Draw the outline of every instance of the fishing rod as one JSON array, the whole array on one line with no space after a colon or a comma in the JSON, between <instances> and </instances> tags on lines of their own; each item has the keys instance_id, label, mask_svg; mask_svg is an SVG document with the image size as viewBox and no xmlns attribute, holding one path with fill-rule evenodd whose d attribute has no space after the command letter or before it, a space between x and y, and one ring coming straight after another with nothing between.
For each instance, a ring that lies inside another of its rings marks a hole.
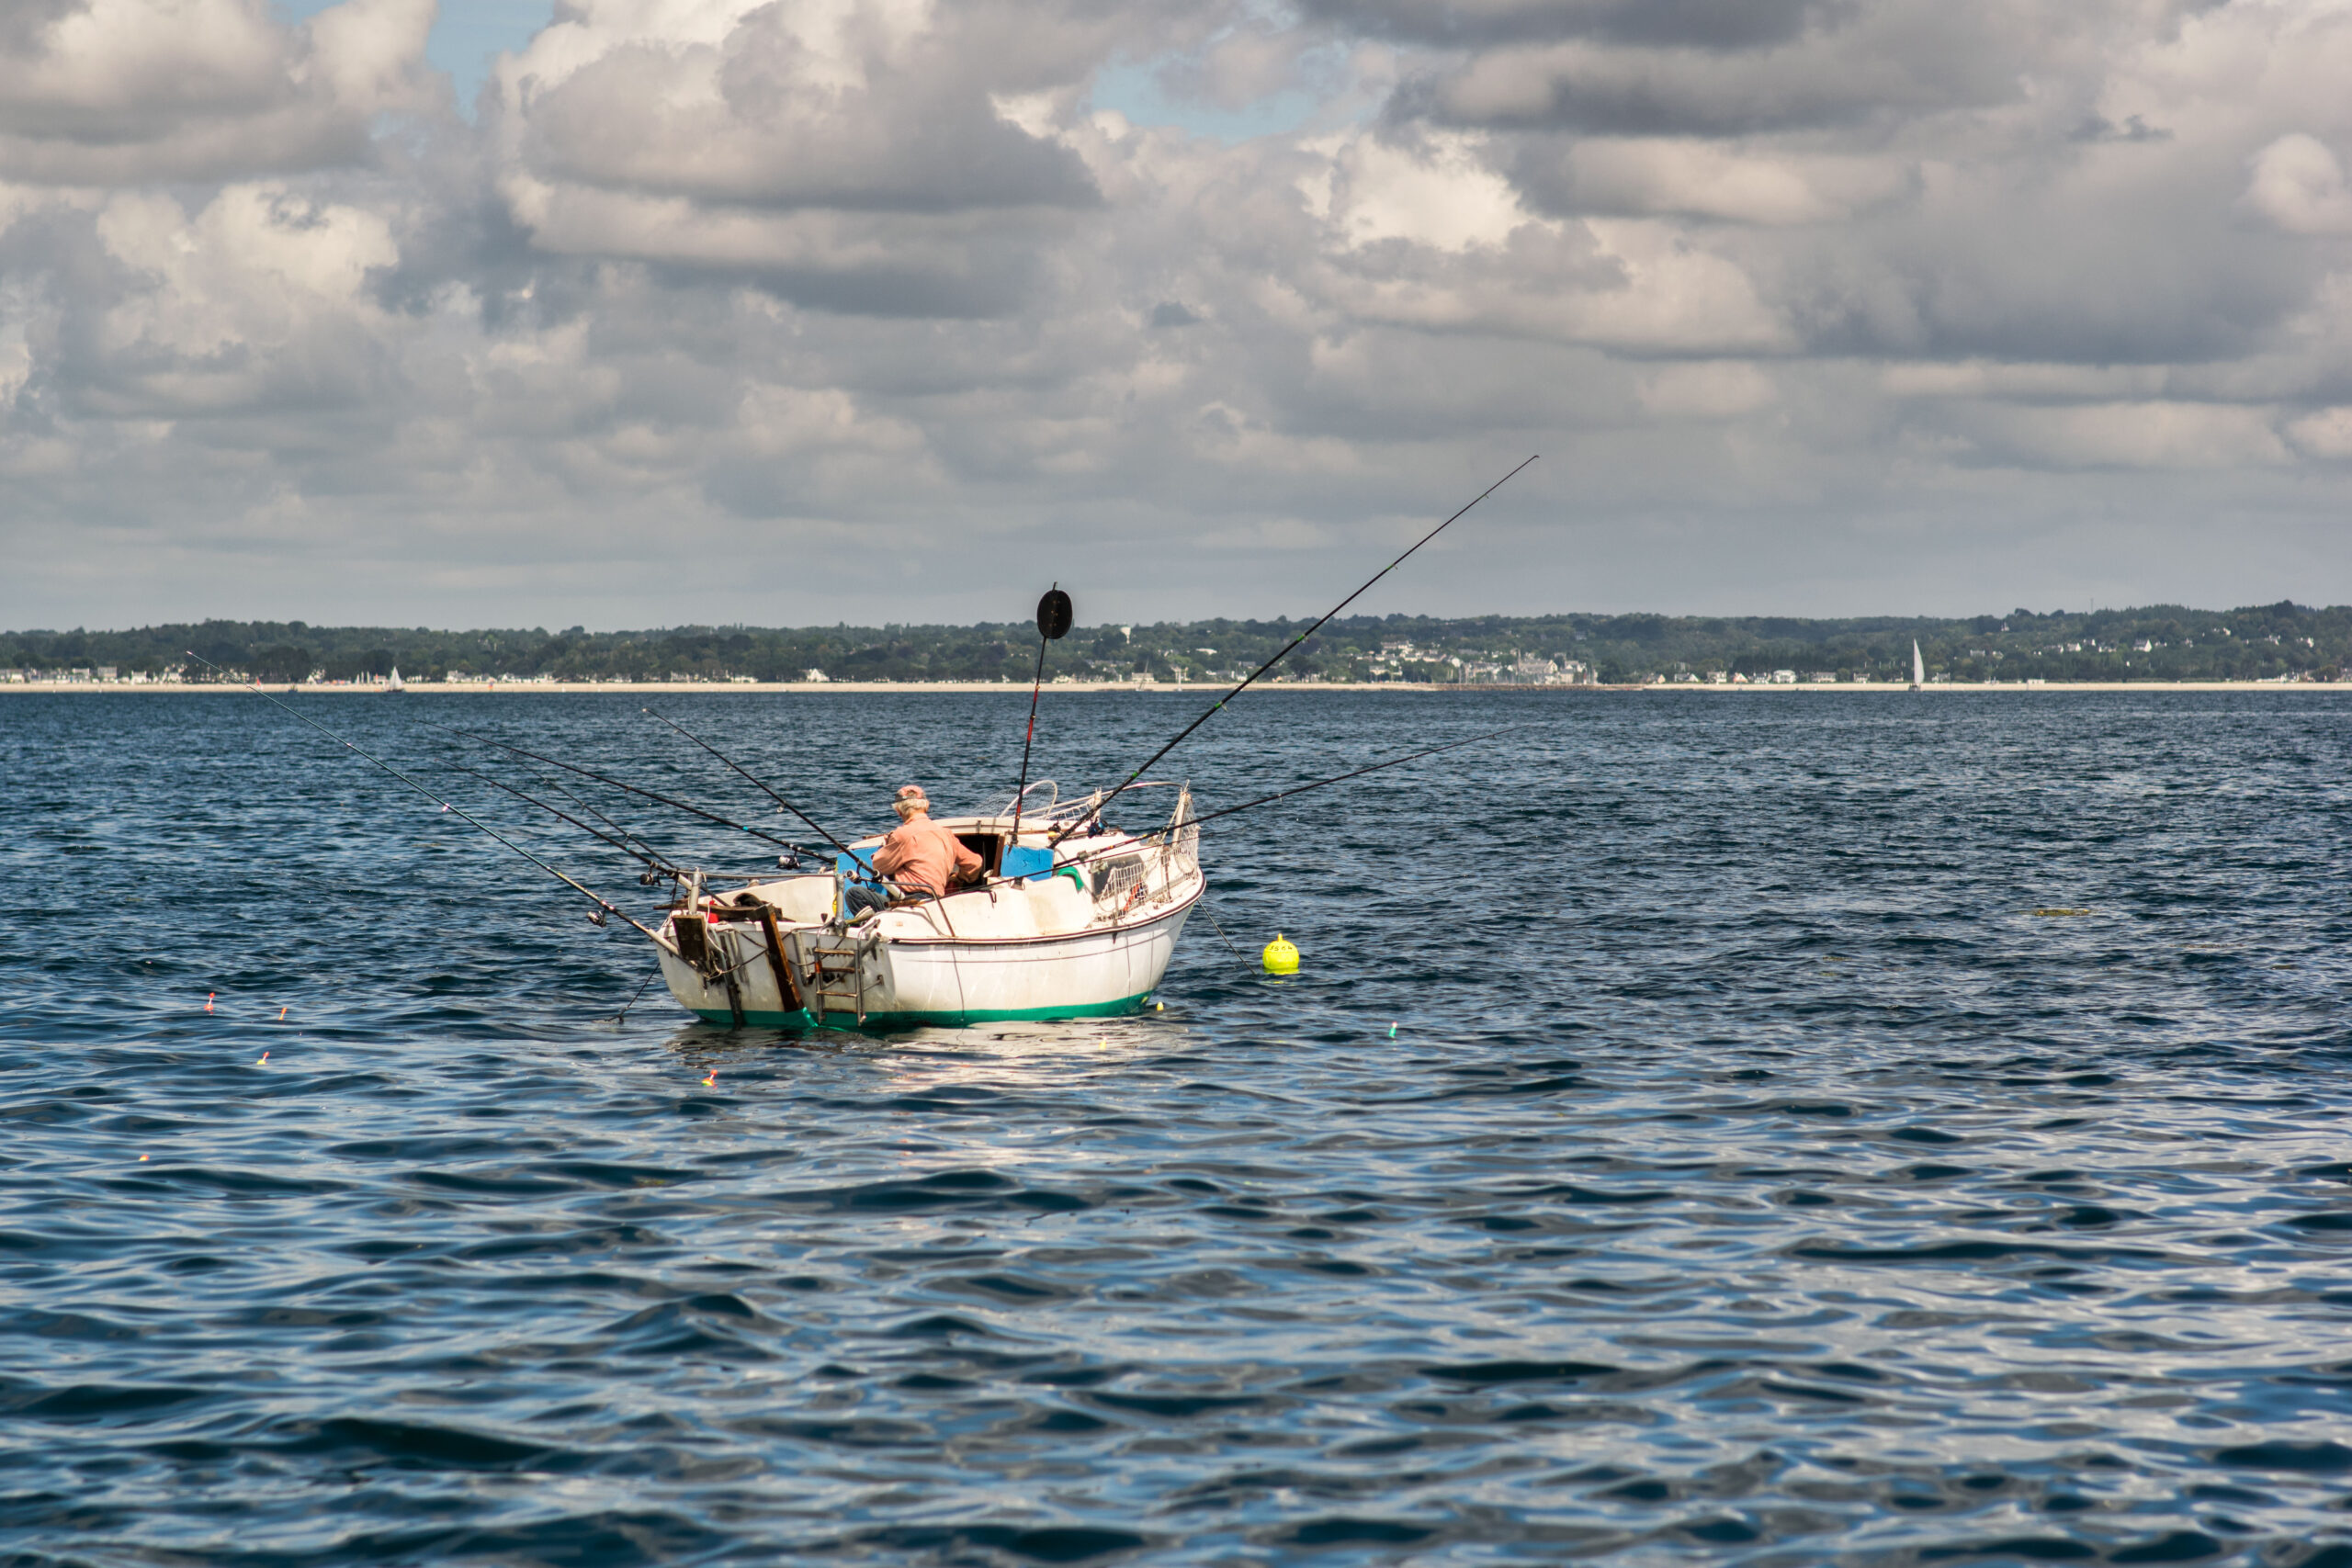
<instances>
[{"instance_id":1,"label":"fishing rod","mask_svg":"<svg viewBox=\"0 0 2352 1568\"><path fill-rule=\"evenodd\" d=\"M1007 844L1017 844L1042 681L1042 671L1049 642L1064 637L1070 628L1074 612L1069 595L1058 589L1057 581L1039 602L1036 614L1040 642L1033 684L1033 693L1020 774L1013 801L1013 820Z\"/></svg>"},{"instance_id":2,"label":"fishing rod","mask_svg":"<svg viewBox=\"0 0 2352 1568\"><path fill-rule=\"evenodd\" d=\"M634 829L617 821L575 790L567 786L560 780L550 776L541 779L542 783L557 791L604 823L624 840L633 840L641 850L634 849L626 841L615 846L650 863L658 863L663 874L672 876L673 880L680 869L663 849ZM684 810L705 816L726 826L739 827L729 819L704 813L685 803L670 801L667 797L650 794L598 773L516 748L477 732L465 731L421 718L420 722L450 735L479 739L554 767L568 769L605 783L614 787L633 793L647 794L651 798ZM799 846L762 835L797 853L810 852ZM478 773L474 775L503 788L507 788L490 775ZM544 804L524 795L523 797L545 808ZM592 832L585 823L574 823ZM758 830L744 827L742 830L754 833Z\"/></svg>"},{"instance_id":3,"label":"fishing rod","mask_svg":"<svg viewBox=\"0 0 2352 1568\"><path fill-rule=\"evenodd\" d=\"M675 722L650 708L643 708L644 712L674 729L768 795L781 807L798 817L842 853L855 859L854 852L821 826L761 780Z\"/></svg>"},{"instance_id":4,"label":"fishing rod","mask_svg":"<svg viewBox=\"0 0 2352 1568\"><path fill-rule=\"evenodd\" d=\"M1238 805L1191 818L1184 822L1156 829L1143 837L1153 838L1180 833L1214 820L1408 762L1496 738L1519 727L1514 727L1429 748L1337 775L1298 785ZM1132 844L1117 844L1092 851L1056 864L1055 871L1132 848Z\"/></svg>"},{"instance_id":5,"label":"fishing rod","mask_svg":"<svg viewBox=\"0 0 2352 1568\"><path fill-rule=\"evenodd\" d=\"M650 873L675 879L684 874L681 868L670 864L655 855L639 850L574 818L489 774L458 763L450 763L456 770L484 782L561 819L643 863Z\"/></svg>"},{"instance_id":6,"label":"fishing rod","mask_svg":"<svg viewBox=\"0 0 2352 1568\"><path fill-rule=\"evenodd\" d=\"M1216 712L1257 681L1323 626L1430 540L1541 456L1533 455L1493 483L1423 536L1333 608L1295 637L1179 733L1113 790L1101 804L1107 806ZM1049 846L1069 836L1077 824L1071 824L1049 840Z\"/></svg>"},{"instance_id":7,"label":"fishing rod","mask_svg":"<svg viewBox=\"0 0 2352 1568\"><path fill-rule=\"evenodd\" d=\"M1417 760L1496 738L1521 727L1514 727L1428 748L1331 777L1305 784L1242 804L1192 818L1183 822L1142 835L1144 840L1196 829L1202 823L1236 814ZM1139 839L1103 847L1060 862L1053 867L1054 872L1086 863L1100 857L1123 852L1134 852ZM953 891L928 895L928 901L936 901L952 896ZM1091 812L1080 820L1099 817L1099 812Z\"/></svg>"},{"instance_id":8,"label":"fishing rod","mask_svg":"<svg viewBox=\"0 0 2352 1568\"><path fill-rule=\"evenodd\" d=\"M646 854L675 868L673 863L659 846L631 828L620 823L576 791L552 776L542 776L537 781L558 793L605 824L622 839L641 846Z\"/></svg>"},{"instance_id":9,"label":"fishing rod","mask_svg":"<svg viewBox=\"0 0 2352 1568\"><path fill-rule=\"evenodd\" d=\"M662 867L665 874L673 874L680 870L663 851L642 834L620 823L573 789L552 776L540 776L536 780L544 787L550 788L610 829L619 839L606 838L605 841L639 859ZM488 774L453 763L458 768L545 809L554 809ZM565 816L564 819L594 834L595 829ZM452 734L458 733L440 726L431 726Z\"/></svg>"},{"instance_id":10,"label":"fishing rod","mask_svg":"<svg viewBox=\"0 0 2352 1568\"><path fill-rule=\"evenodd\" d=\"M420 720L432 728L481 741L524 757L591 778L630 794L639 795L710 822L741 831L799 854L816 854L815 851L695 806L612 778L600 773L539 754L478 732L469 731Z\"/></svg>"},{"instance_id":11,"label":"fishing rod","mask_svg":"<svg viewBox=\"0 0 2352 1568\"><path fill-rule=\"evenodd\" d=\"M257 682L247 687L255 694L325 735L479 829L506 848L561 881L594 903L604 916L616 915L664 949L675 953L677 950L669 941L579 882L503 836L491 827L390 765L267 694ZM226 670L189 649L187 656L225 676ZM601 926L602 919L592 917Z\"/></svg>"},{"instance_id":12,"label":"fishing rod","mask_svg":"<svg viewBox=\"0 0 2352 1568\"><path fill-rule=\"evenodd\" d=\"M1282 800L1295 795L1325 787L1428 756L1438 754L1493 739L1519 727L1509 727L1503 729L1437 746L1373 764L1341 774L1299 785L1238 805L1194 817L1185 823L1177 825L1175 831Z\"/></svg>"}]
</instances>

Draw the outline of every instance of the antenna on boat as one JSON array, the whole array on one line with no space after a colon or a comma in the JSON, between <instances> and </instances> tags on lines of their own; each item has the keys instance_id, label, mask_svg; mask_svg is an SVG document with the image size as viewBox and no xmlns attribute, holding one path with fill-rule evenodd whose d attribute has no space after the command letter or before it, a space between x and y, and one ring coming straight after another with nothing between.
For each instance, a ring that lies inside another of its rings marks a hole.
<instances>
[{"instance_id":1,"label":"antenna on boat","mask_svg":"<svg viewBox=\"0 0 2352 1568\"><path fill-rule=\"evenodd\" d=\"M1042 679L1042 668L1049 642L1065 637L1072 626L1074 612L1070 595L1058 589L1057 580L1037 604L1036 623L1041 636L1033 686L1033 693L1019 780L1013 805L1013 820L1007 844L1017 843Z\"/></svg>"},{"instance_id":2,"label":"antenna on boat","mask_svg":"<svg viewBox=\"0 0 2352 1568\"><path fill-rule=\"evenodd\" d=\"M605 922L601 917L616 915L665 949L675 952L674 946L660 934L597 894L397 769L269 694L258 682L250 682L247 689L328 737L481 831L503 846L582 894L597 906L601 915L592 918L599 926ZM221 667L189 649L187 656L220 673L227 673Z\"/></svg>"},{"instance_id":3,"label":"antenna on boat","mask_svg":"<svg viewBox=\"0 0 2352 1568\"><path fill-rule=\"evenodd\" d=\"M673 728L764 792L783 808L798 817L837 851L854 858L854 852L812 818L787 801L771 787L680 725L650 708L641 710Z\"/></svg>"},{"instance_id":4,"label":"antenna on boat","mask_svg":"<svg viewBox=\"0 0 2352 1568\"><path fill-rule=\"evenodd\" d=\"M1096 817L1125 790L1216 712L1273 668L1325 624L1496 490L1540 457L1533 454L1449 516L1317 620L1297 635L1137 768L1096 805ZM1074 821L1053 837L1056 844L1074 831L1080 823Z\"/></svg>"}]
</instances>

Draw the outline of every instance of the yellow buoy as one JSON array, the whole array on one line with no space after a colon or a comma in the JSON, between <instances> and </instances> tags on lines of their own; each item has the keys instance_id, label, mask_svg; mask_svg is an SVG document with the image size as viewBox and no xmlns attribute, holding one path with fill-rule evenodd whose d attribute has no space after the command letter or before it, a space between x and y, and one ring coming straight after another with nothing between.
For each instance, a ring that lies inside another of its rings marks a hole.
<instances>
[{"instance_id":1,"label":"yellow buoy","mask_svg":"<svg viewBox=\"0 0 2352 1568\"><path fill-rule=\"evenodd\" d=\"M1297 973L1300 958L1299 950L1278 931L1276 938L1264 948L1262 957L1263 967L1269 974L1286 975Z\"/></svg>"}]
</instances>

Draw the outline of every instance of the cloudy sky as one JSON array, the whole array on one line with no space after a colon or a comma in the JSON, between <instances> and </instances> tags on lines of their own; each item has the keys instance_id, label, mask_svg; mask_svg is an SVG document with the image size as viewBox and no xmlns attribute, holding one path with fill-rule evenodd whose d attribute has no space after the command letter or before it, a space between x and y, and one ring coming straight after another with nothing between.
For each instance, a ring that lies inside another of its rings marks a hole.
<instances>
[{"instance_id":1,"label":"cloudy sky","mask_svg":"<svg viewBox=\"0 0 2352 1568\"><path fill-rule=\"evenodd\" d=\"M1365 603L1375 611L1972 612L2132 603L2352 599L2352 0L0 0L0 626L113 626L211 615L446 625L797 624L1020 617L1051 580L1076 592L1081 622L1315 612L1528 453L1543 457Z\"/></svg>"}]
</instances>

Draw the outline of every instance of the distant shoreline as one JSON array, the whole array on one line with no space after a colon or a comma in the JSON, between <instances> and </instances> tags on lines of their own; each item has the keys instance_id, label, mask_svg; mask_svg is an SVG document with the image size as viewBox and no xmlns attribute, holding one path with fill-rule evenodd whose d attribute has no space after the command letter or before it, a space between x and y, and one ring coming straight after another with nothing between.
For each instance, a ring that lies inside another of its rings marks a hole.
<instances>
[{"instance_id":1,"label":"distant shoreline","mask_svg":"<svg viewBox=\"0 0 2352 1568\"><path fill-rule=\"evenodd\" d=\"M1000 682L419 682L396 694L380 686L301 685L292 689L299 696L408 696L514 694L962 694L993 693L1026 696L1026 686ZM1897 682L1716 684L1700 683L1575 684L1272 682L1251 687L1251 691L1277 693L1419 693L1587 695L1634 694L1699 694L1910 693L1906 684ZM2352 693L2352 682L1930 682L1919 694L1931 695L1993 692L2042 694L2067 693ZM28 682L0 683L0 698L12 694L251 694L252 687L219 682ZM1168 695L1217 694L1230 689L1227 683L1088 682L1055 684L1050 694L1119 693ZM263 688L274 697L288 695L288 686L273 683Z\"/></svg>"}]
</instances>

